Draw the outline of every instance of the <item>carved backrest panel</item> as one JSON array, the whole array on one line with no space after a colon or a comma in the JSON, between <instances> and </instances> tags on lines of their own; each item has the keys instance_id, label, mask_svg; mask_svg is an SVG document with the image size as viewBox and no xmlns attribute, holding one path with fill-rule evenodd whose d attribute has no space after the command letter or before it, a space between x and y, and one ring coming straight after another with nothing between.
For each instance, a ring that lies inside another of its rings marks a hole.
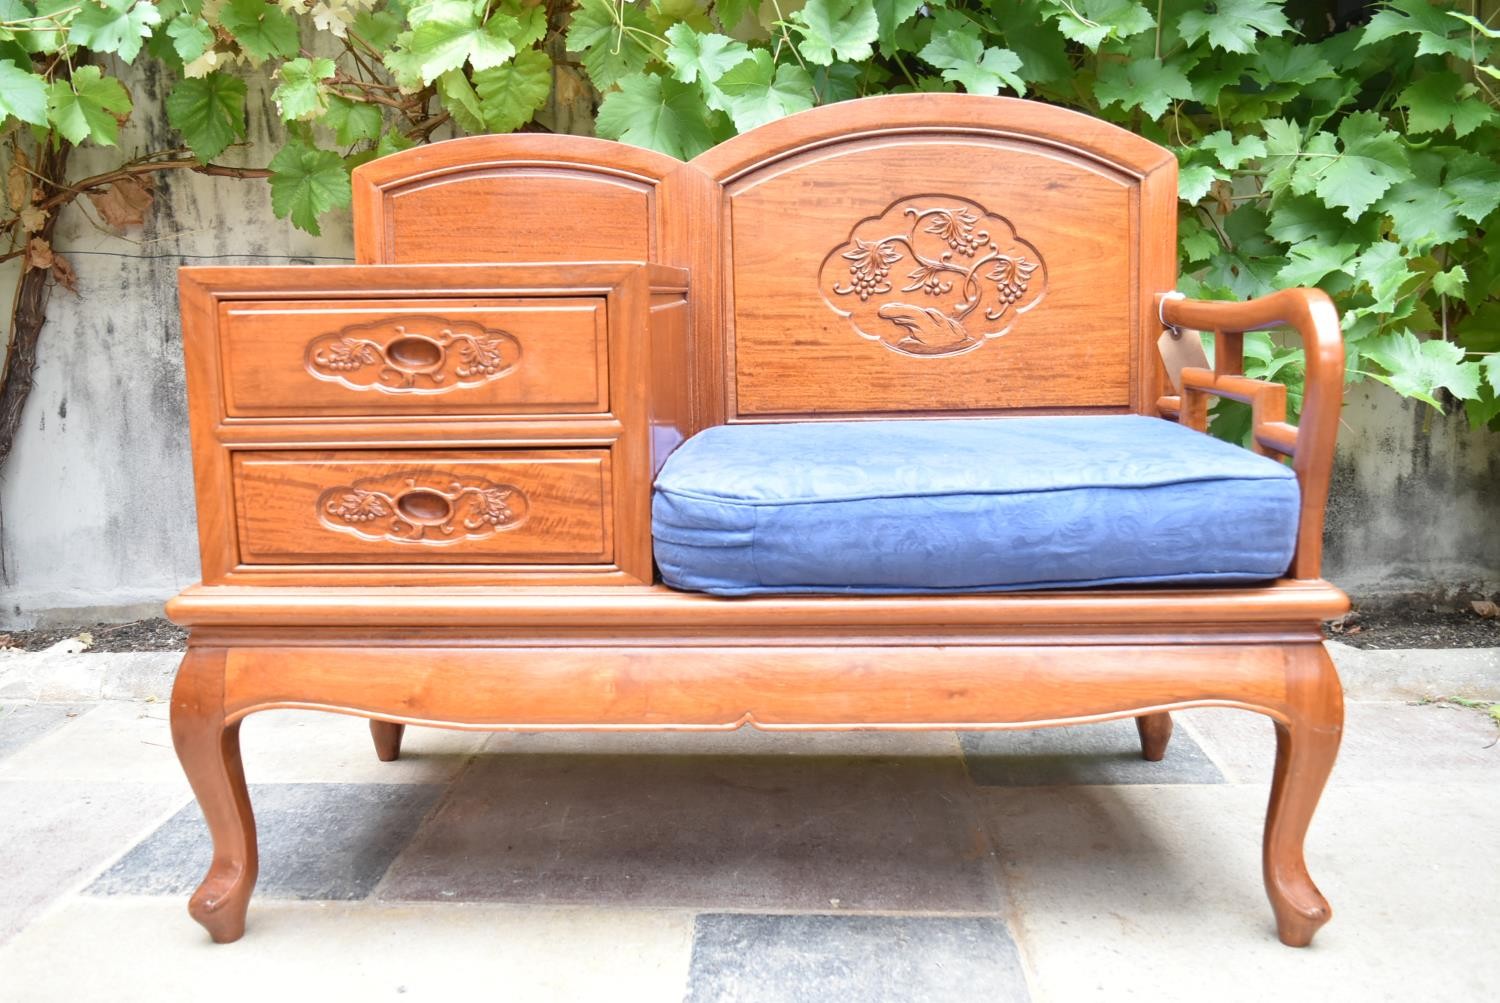
<instances>
[{"instance_id":1,"label":"carved backrest panel","mask_svg":"<svg viewBox=\"0 0 1500 1003\"><path fill-rule=\"evenodd\" d=\"M661 262L663 205L657 189L663 177L681 165L677 160L646 150L578 136L517 135L469 137L417 148L369 162L353 172L357 262L362 264L472 262L510 263L620 260Z\"/></svg>"},{"instance_id":2,"label":"carved backrest panel","mask_svg":"<svg viewBox=\"0 0 1500 1003\"><path fill-rule=\"evenodd\" d=\"M1104 122L1030 102L951 95L915 95L832 106L767 125L710 151L692 163L720 186L718 269L721 287L722 417L726 420L901 413L1140 409L1156 398L1152 295L1174 283L1176 165L1169 152Z\"/></svg>"}]
</instances>

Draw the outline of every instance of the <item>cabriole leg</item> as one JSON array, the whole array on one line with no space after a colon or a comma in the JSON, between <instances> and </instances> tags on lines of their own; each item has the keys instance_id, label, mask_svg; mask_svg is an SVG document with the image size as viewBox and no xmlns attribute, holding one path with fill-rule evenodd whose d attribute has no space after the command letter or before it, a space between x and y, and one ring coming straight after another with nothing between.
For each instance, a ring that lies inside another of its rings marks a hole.
<instances>
[{"instance_id":1,"label":"cabriole leg","mask_svg":"<svg viewBox=\"0 0 1500 1003\"><path fill-rule=\"evenodd\" d=\"M373 719L369 723L378 759L383 762L391 762L398 759L405 728L405 724Z\"/></svg>"},{"instance_id":2,"label":"cabriole leg","mask_svg":"<svg viewBox=\"0 0 1500 1003\"><path fill-rule=\"evenodd\" d=\"M1161 761L1164 757L1173 731L1173 723L1169 712L1140 715L1135 719L1139 734L1144 759L1153 762Z\"/></svg>"},{"instance_id":3,"label":"cabriole leg","mask_svg":"<svg viewBox=\"0 0 1500 1003\"><path fill-rule=\"evenodd\" d=\"M190 647L178 672L172 696L171 725L174 747L210 829L214 852L209 871L189 901L189 915L207 929L215 942L226 943L239 939L244 931L246 910L257 877L258 865L255 827L240 755L238 723L224 723L225 650Z\"/></svg>"},{"instance_id":4,"label":"cabriole leg","mask_svg":"<svg viewBox=\"0 0 1500 1003\"><path fill-rule=\"evenodd\" d=\"M1264 876L1267 892L1275 912L1280 940L1291 947L1307 946L1318 929L1331 918L1331 908L1308 874L1303 851L1305 834L1336 757L1341 738L1343 715L1343 694L1333 663L1321 643L1287 650L1287 670L1289 723L1276 722L1277 752L1263 843Z\"/></svg>"}]
</instances>

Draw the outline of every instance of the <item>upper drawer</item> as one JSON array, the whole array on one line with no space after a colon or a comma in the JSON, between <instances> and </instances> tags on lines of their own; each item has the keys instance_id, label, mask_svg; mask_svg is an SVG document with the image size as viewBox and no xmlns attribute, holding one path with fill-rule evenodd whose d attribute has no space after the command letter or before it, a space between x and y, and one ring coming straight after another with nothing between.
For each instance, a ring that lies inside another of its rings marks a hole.
<instances>
[{"instance_id":1,"label":"upper drawer","mask_svg":"<svg viewBox=\"0 0 1500 1003\"><path fill-rule=\"evenodd\" d=\"M606 413L609 409L605 300L598 298L290 301L231 301L220 305L226 413L231 416L411 415L457 413Z\"/></svg>"}]
</instances>

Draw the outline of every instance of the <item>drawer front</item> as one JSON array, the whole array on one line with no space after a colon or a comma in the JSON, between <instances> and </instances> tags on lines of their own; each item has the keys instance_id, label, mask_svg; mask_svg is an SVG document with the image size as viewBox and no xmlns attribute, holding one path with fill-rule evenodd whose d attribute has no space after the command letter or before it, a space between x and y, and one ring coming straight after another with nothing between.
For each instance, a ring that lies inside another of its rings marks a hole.
<instances>
[{"instance_id":1,"label":"drawer front","mask_svg":"<svg viewBox=\"0 0 1500 1003\"><path fill-rule=\"evenodd\" d=\"M231 416L405 415L447 413L606 413L609 409L605 301L597 298L549 298L545 299L228 302L220 306L226 415Z\"/></svg>"},{"instance_id":2,"label":"drawer front","mask_svg":"<svg viewBox=\"0 0 1500 1003\"><path fill-rule=\"evenodd\" d=\"M612 561L609 451L597 450L415 451L237 452L232 459L240 564L598 564Z\"/></svg>"}]
</instances>

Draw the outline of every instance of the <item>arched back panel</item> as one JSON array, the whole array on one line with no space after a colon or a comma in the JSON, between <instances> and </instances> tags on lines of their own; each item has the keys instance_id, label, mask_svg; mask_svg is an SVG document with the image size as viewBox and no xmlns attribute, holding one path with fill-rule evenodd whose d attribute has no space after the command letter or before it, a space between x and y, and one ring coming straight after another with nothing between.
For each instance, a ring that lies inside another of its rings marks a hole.
<instances>
[{"instance_id":1,"label":"arched back panel","mask_svg":"<svg viewBox=\"0 0 1500 1003\"><path fill-rule=\"evenodd\" d=\"M501 263L626 260L666 263L663 257L664 208L658 189L663 179L682 163L649 150L583 137L518 134L462 138L412 149L361 165L353 174L357 262L363 264L398 263L485 262Z\"/></svg>"},{"instance_id":2,"label":"arched back panel","mask_svg":"<svg viewBox=\"0 0 1500 1003\"><path fill-rule=\"evenodd\" d=\"M722 387L723 398L705 405L728 421L867 414L1143 410L1160 392L1153 296L1175 283L1176 162L1167 150L1095 118L1031 102L960 95L906 95L827 106L761 127L717 147L691 163L717 184L717 271L722 306L717 349L723 376L700 385Z\"/></svg>"}]
</instances>

